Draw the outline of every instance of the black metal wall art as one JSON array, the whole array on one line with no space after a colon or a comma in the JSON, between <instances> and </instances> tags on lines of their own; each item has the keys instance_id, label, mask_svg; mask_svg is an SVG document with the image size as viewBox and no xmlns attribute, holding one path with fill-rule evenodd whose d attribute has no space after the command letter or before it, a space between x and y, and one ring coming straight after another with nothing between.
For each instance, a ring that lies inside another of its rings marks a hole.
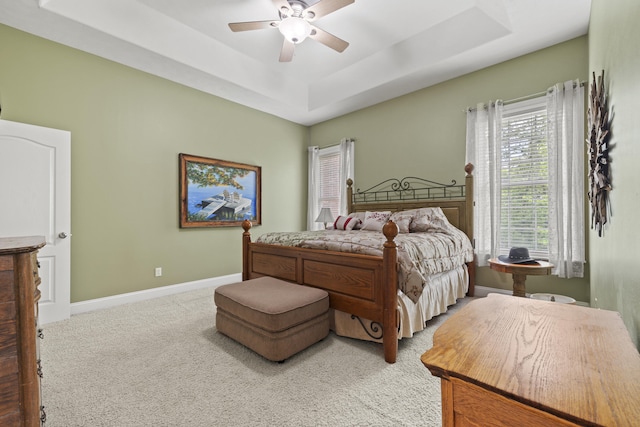
<instances>
[{"instance_id":1,"label":"black metal wall art","mask_svg":"<svg viewBox=\"0 0 640 427\"><path fill-rule=\"evenodd\" d=\"M594 71L590 94L590 99L588 111L588 117L589 137L587 141L589 154L589 188L588 195L592 209L591 222L591 228L597 230L599 236L603 236L603 227L607 222L609 207L609 193L611 189L610 164L608 154L609 150L610 126L607 97L604 87L604 69L602 75L596 78Z\"/></svg>"}]
</instances>

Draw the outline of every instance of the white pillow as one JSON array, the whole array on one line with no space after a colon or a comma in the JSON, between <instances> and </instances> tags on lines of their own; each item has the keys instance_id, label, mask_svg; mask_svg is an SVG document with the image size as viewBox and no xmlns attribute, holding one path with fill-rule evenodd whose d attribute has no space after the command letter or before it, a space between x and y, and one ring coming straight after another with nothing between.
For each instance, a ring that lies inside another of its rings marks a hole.
<instances>
[{"instance_id":1,"label":"white pillow","mask_svg":"<svg viewBox=\"0 0 640 427\"><path fill-rule=\"evenodd\" d=\"M354 212L349 214L349 217L354 218L358 220L354 226L354 230L360 230L364 221L366 212Z\"/></svg>"},{"instance_id":2,"label":"white pillow","mask_svg":"<svg viewBox=\"0 0 640 427\"><path fill-rule=\"evenodd\" d=\"M352 217L338 216L335 221L333 225L334 229L341 230L352 230L354 227L359 221L357 218Z\"/></svg>"},{"instance_id":3,"label":"white pillow","mask_svg":"<svg viewBox=\"0 0 640 427\"><path fill-rule=\"evenodd\" d=\"M445 215L442 211L440 207L436 207L432 208L424 208L418 209L411 223L410 228L410 232L448 232L452 226L448 221Z\"/></svg>"},{"instance_id":4,"label":"white pillow","mask_svg":"<svg viewBox=\"0 0 640 427\"><path fill-rule=\"evenodd\" d=\"M390 216L390 220L392 220L398 227L400 233L410 233L410 226L414 216L415 210L410 211L405 211L395 212Z\"/></svg>"},{"instance_id":5,"label":"white pillow","mask_svg":"<svg viewBox=\"0 0 640 427\"><path fill-rule=\"evenodd\" d=\"M361 230L382 231L383 227L389 219L391 215L391 211L373 212L367 211L365 215L365 219L362 226Z\"/></svg>"}]
</instances>

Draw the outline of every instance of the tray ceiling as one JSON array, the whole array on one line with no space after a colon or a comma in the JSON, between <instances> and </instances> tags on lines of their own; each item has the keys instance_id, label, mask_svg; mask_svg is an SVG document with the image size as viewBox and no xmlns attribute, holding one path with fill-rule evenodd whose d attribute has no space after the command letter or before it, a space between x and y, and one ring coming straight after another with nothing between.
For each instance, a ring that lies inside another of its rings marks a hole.
<instances>
[{"instance_id":1,"label":"tray ceiling","mask_svg":"<svg viewBox=\"0 0 640 427\"><path fill-rule=\"evenodd\" d=\"M276 28L233 33L228 26L229 22L279 19L271 0L0 0L0 23L73 47L300 124L309 125L338 116L528 53L586 34L592 0L460 0L452 1L416 0L360 0L317 20L314 25L348 42L350 46L341 54L309 38L296 46L293 60L287 64L278 61L283 37Z\"/></svg>"}]
</instances>

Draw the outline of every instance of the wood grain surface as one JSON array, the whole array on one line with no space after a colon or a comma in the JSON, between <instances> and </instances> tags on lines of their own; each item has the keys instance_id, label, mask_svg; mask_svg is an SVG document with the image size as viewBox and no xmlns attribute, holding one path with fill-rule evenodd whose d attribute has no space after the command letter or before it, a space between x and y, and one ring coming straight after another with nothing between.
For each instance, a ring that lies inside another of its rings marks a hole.
<instances>
[{"instance_id":1,"label":"wood grain surface","mask_svg":"<svg viewBox=\"0 0 640 427\"><path fill-rule=\"evenodd\" d=\"M454 377L511 400L582 425L632 426L640 424L640 357L619 314L615 312L590 308L495 294L470 303L442 325L434 334L434 347L423 355L421 360L432 374L443 378L443 382Z\"/></svg>"}]
</instances>

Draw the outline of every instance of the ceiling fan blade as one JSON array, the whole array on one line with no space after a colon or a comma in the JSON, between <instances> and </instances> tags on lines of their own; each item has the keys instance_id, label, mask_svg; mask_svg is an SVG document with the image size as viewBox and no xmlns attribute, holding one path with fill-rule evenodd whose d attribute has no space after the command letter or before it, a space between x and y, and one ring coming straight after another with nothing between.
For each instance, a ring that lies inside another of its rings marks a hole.
<instances>
[{"instance_id":1,"label":"ceiling fan blade","mask_svg":"<svg viewBox=\"0 0 640 427\"><path fill-rule=\"evenodd\" d=\"M317 3L307 8L303 12L303 16L307 21L311 22L316 20L335 11L351 4L355 2L355 0L322 0Z\"/></svg>"},{"instance_id":2,"label":"ceiling fan blade","mask_svg":"<svg viewBox=\"0 0 640 427\"><path fill-rule=\"evenodd\" d=\"M283 44L279 59L279 62L288 62L292 61L293 57L295 44L291 42L286 39L285 38Z\"/></svg>"},{"instance_id":3,"label":"ceiling fan blade","mask_svg":"<svg viewBox=\"0 0 640 427\"><path fill-rule=\"evenodd\" d=\"M230 28L233 32L255 30L273 28L277 28L280 21L276 21L270 20L272 21L256 21L233 23L228 24Z\"/></svg>"},{"instance_id":4,"label":"ceiling fan blade","mask_svg":"<svg viewBox=\"0 0 640 427\"><path fill-rule=\"evenodd\" d=\"M291 7L287 0L271 0L278 11L279 12L285 12L284 8L285 10L286 8L286 15L290 15L292 11Z\"/></svg>"},{"instance_id":5,"label":"ceiling fan blade","mask_svg":"<svg viewBox=\"0 0 640 427\"><path fill-rule=\"evenodd\" d=\"M329 33L314 26L312 26L312 31L309 37L339 52L343 52L349 45L349 43Z\"/></svg>"}]
</instances>

